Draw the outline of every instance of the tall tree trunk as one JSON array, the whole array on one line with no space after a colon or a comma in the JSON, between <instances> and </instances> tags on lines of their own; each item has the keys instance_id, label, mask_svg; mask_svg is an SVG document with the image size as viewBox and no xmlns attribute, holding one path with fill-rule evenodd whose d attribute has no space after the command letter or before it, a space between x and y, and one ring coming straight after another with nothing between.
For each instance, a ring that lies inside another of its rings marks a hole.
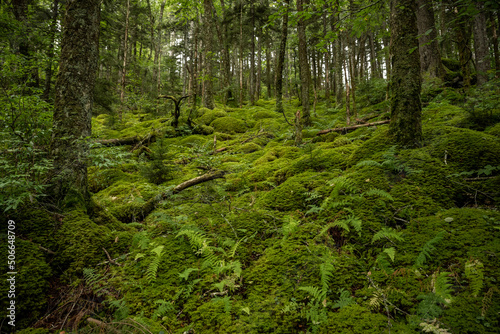
<instances>
[{"instance_id":1,"label":"tall tree trunk","mask_svg":"<svg viewBox=\"0 0 500 334\"><path fill-rule=\"evenodd\" d=\"M434 16L433 5L432 0L417 0L418 11L417 12L417 21L419 37L419 49L421 68L422 73L426 73L431 77L444 78L445 72L441 60L437 38L437 34Z\"/></svg>"},{"instance_id":2,"label":"tall tree trunk","mask_svg":"<svg viewBox=\"0 0 500 334\"><path fill-rule=\"evenodd\" d=\"M412 0L391 0L391 51L393 67L391 81L391 92L392 90L390 133L398 144L408 147L420 147L422 143L421 110L420 94L421 88L421 75L419 53L410 51L418 49L418 41L417 39L418 31L416 19L416 3Z\"/></svg>"},{"instance_id":3,"label":"tall tree trunk","mask_svg":"<svg viewBox=\"0 0 500 334\"><path fill-rule=\"evenodd\" d=\"M123 57L123 61L121 77L121 84L120 101L122 105L124 102L125 91L126 81L126 68L127 64L128 46L128 34L129 26L130 4L130 0L127 0L126 10L125 17L125 22L124 41L123 46L124 44ZM122 117L122 114L120 111L120 121Z\"/></svg>"},{"instance_id":4,"label":"tall tree trunk","mask_svg":"<svg viewBox=\"0 0 500 334\"><path fill-rule=\"evenodd\" d=\"M259 23L258 33L259 32L258 36L257 53L257 71L256 76L257 74L256 83L256 100L258 101L260 97L261 90L262 70L262 28Z\"/></svg>"},{"instance_id":5,"label":"tall tree trunk","mask_svg":"<svg viewBox=\"0 0 500 334\"><path fill-rule=\"evenodd\" d=\"M457 47L459 52L459 60L463 77L464 86L467 88L471 86L471 66L472 54L470 45L471 43L471 22L470 17L467 12L467 4L457 4L457 8L455 8L456 16L455 24L456 24L455 30Z\"/></svg>"},{"instance_id":6,"label":"tall tree trunk","mask_svg":"<svg viewBox=\"0 0 500 334\"><path fill-rule=\"evenodd\" d=\"M244 3L240 2L240 28L239 49L239 100L239 107L242 108L243 104L243 4Z\"/></svg>"},{"instance_id":7,"label":"tall tree trunk","mask_svg":"<svg viewBox=\"0 0 500 334\"><path fill-rule=\"evenodd\" d=\"M342 73L343 59L343 46L342 42L341 33L339 33L335 41L334 48L335 46L334 55L335 59L334 72L335 90L336 102L336 106L339 107L342 105L344 87L343 89L343 77ZM337 0L336 5L334 12L332 16L332 31L337 31L336 25L339 23L339 18L340 18L338 13L340 9L339 1Z\"/></svg>"},{"instance_id":8,"label":"tall tree trunk","mask_svg":"<svg viewBox=\"0 0 500 334\"><path fill-rule=\"evenodd\" d=\"M495 65L495 69L496 77L500 79L500 56L498 34L496 27L496 22L494 17L492 13L490 16L491 28L492 41L494 54Z\"/></svg>"},{"instance_id":9,"label":"tall tree trunk","mask_svg":"<svg viewBox=\"0 0 500 334\"><path fill-rule=\"evenodd\" d=\"M156 45L154 59L153 76L156 81L156 85L155 90L156 88L155 96L158 96L160 94L161 86L161 58L162 44L161 46L162 40L162 28L164 9L166 4L166 0L161 3L160 11L160 15L158 21L157 28L157 32Z\"/></svg>"},{"instance_id":10,"label":"tall tree trunk","mask_svg":"<svg viewBox=\"0 0 500 334\"><path fill-rule=\"evenodd\" d=\"M278 52L276 71L276 111L284 114L284 109L282 103L283 73L285 57L287 40L288 30L288 17L290 2L290 0L284 0L284 9L283 20L281 30L280 46Z\"/></svg>"},{"instance_id":11,"label":"tall tree trunk","mask_svg":"<svg viewBox=\"0 0 500 334\"><path fill-rule=\"evenodd\" d=\"M271 44L268 39L267 43L266 52L266 73L267 93L267 97L269 100L272 96L272 87L271 68L272 59L271 56L271 52L270 47L271 49Z\"/></svg>"},{"instance_id":12,"label":"tall tree trunk","mask_svg":"<svg viewBox=\"0 0 500 334\"><path fill-rule=\"evenodd\" d=\"M308 56L306 34L306 24L303 16L299 16L298 23L297 31L298 39L298 48L301 84L302 120L304 126L309 126L312 124L310 114L309 97L311 77L310 69L309 65ZM303 10L303 0L297 0L297 10L300 14Z\"/></svg>"},{"instance_id":13,"label":"tall tree trunk","mask_svg":"<svg viewBox=\"0 0 500 334\"><path fill-rule=\"evenodd\" d=\"M251 42L250 55L250 59L249 88L249 92L251 106L255 104L255 90L256 86L255 73L255 32L254 34L255 27L255 17L254 4L252 0L250 9L251 23L251 32L250 36Z\"/></svg>"},{"instance_id":14,"label":"tall tree trunk","mask_svg":"<svg viewBox=\"0 0 500 334\"><path fill-rule=\"evenodd\" d=\"M191 77L192 85L192 89L191 93L192 97L192 105L193 110L195 109L197 105L198 87L198 46L198 25L196 21L194 21L193 24L193 31L194 47L192 61L192 70L191 74L192 78Z\"/></svg>"},{"instance_id":15,"label":"tall tree trunk","mask_svg":"<svg viewBox=\"0 0 500 334\"><path fill-rule=\"evenodd\" d=\"M47 66L45 70L45 82L44 89L42 97L45 101L48 101L50 96L51 84L53 73L52 66L53 64L55 37L57 29L57 22L59 11L58 12L59 6L59 0L54 0L53 4L52 15L52 19L50 31L50 43L49 48L47 54L48 61Z\"/></svg>"},{"instance_id":16,"label":"tall tree trunk","mask_svg":"<svg viewBox=\"0 0 500 334\"><path fill-rule=\"evenodd\" d=\"M59 66L59 71L56 82L51 151L54 161L52 181L52 192L57 204L69 195L72 202L79 201L84 204L88 204L90 197L88 192L87 169L88 147L84 139L91 135L91 118L93 102L93 93L99 58L100 0L67 0L64 19Z\"/></svg>"},{"instance_id":17,"label":"tall tree trunk","mask_svg":"<svg viewBox=\"0 0 500 334\"><path fill-rule=\"evenodd\" d=\"M203 17L204 21L204 28L207 30L204 36L205 72L203 78L204 89L203 96L203 106L209 109L214 109L215 105L214 103L213 82L213 68L214 48L214 44L213 37L214 33L212 9L213 5L212 0L203 0L204 13Z\"/></svg>"},{"instance_id":18,"label":"tall tree trunk","mask_svg":"<svg viewBox=\"0 0 500 334\"><path fill-rule=\"evenodd\" d=\"M377 59L375 45L374 38L375 40L375 34L372 32L369 33L370 45L370 63L371 75L371 79L378 78L379 78L379 72L377 64Z\"/></svg>"},{"instance_id":19,"label":"tall tree trunk","mask_svg":"<svg viewBox=\"0 0 500 334\"><path fill-rule=\"evenodd\" d=\"M488 81L488 74L487 72L491 69L489 53L489 45L487 36L486 15L484 5L484 1L477 1L475 5L478 12L475 16L474 21L474 48L476 65L477 83L478 86L482 85Z\"/></svg>"}]
</instances>

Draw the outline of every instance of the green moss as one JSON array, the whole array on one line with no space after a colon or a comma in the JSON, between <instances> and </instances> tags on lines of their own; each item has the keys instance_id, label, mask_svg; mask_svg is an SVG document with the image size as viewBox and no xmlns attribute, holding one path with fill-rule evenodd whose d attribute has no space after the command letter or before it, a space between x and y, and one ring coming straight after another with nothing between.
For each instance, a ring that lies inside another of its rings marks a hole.
<instances>
[{"instance_id":1,"label":"green moss","mask_svg":"<svg viewBox=\"0 0 500 334\"><path fill-rule=\"evenodd\" d=\"M16 238L15 245L15 253L16 263L15 268L17 273L14 277L15 293L15 312L15 322L16 328L24 328L41 318L46 310L46 306L48 301L49 281L52 275L52 271L45 258L47 254L41 251L35 243ZM6 310L11 299L7 297L7 291L11 291L10 281L6 281L12 276L8 274L4 274L3 278L0 282L0 288L3 293L0 304L3 311L1 318L5 320L3 327L7 328ZM5 255L5 259L0 267L3 273L7 273L12 271L7 268L7 256L8 252L7 247L7 233L2 234L2 239L0 250ZM17 221L18 226L24 222Z\"/></svg>"},{"instance_id":2,"label":"green moss","mask_svg":"<svg viewBox=\"0 0 500 334\"><path fill-rule=\"evenodd\" d=\"M214 128L210 126L208 126L204 124L199 124L194 127L192 131L194 134L207 135L211 134L214 132Z\"/></svg>"},{"instance_id":3,"label":"green moss","mask_svg":"<svg viewBox=\"0 0 500 334\"><path fill-rule=\"evenodd\" d=\"M252 114L252 117L256 120L269 119L276 118L280 117L278 116L280 115L274 112L265 110L260 110L262 111L258 111Z\"/></svg>"},{"instance_id":4,"label":"green moss","mask_svg":"<svg viewBox=\"0 0 500 334\"><path fill-rule=\"evenodd\" d=\"M354 304L340 309L338 312L330 312L328 315L328 322L325 329L330 333L343 333L347 334L370 333L376 334L385 332L387 325L387 317L379 313L373 313L365 307Z\"/></svg>"},{"instance_id":5,"label":"green moss","mask_svg":"<svg viewBox=\"0 0 500 334\"><path fill-rule=\"evenodd\" d=\"M368 160L378 153L385 151L394 144L389 140L388 127L382 127L373 133L372 137L363 143L356 149L352 153L348 160L348 165L354 165L359 162L363 160Z\"/></svg>"},{"instance_id":6,"label":"green moss","mask_svg":"<svg viewBox=\"0 0 500 334\"><path fill-rule=\"evenodd\" d=\"M426 108L422 112L422 123L424 126L429 125L433 126L437 125L441 125L458 126L464 123L466 116L465 111L461 108L457 106L452 105L445 103L436 104L432 103Z\"/></svg>"},{"instance_id":7,"label":"green moss","mask_svg":"<svg viewBox=\"0 0 500 334\"><path fill-rule=\"evenodd\" d=\"M216 131L231 134L238 133L242 133L246 131L246 126L244 121L231 117L223 117L215 119L210 125L216 130Z\"/></svg>"},{"instance_id":8,"label":"green moss","mask_svg":"<svg viewBox=\"0 0 500 334\"><path fill-rule=\"evenodd\" d=\"M191 147L202 146L206 144L207 143L207 139L205 136L199 135L192 135L187 137L186 137L181 140L180 141L181 145L183 145Z\"/></svg>"},{"instance_id":9,"label":"green moss","mask_svg":"<svg viewBox=\"0 0 500 334\"><path fill-rule=\"evenodd\" d=\"M124 172L118 168L99 169L95 168L89 168L89 180L88 184L90 192L96 193L105 189L110 186L114 183L119 181L137 177Z\"/></svg>"},{"instance_id":10,"label":"green moss","mask_svg":"<svg viewBox=\"0 0 500 334\"><path fill-rule=\"evenodd\" d=\"M484 132L494 136L498 138L500 138L500 123L498 123L486 129Z\"/></svg>"},{"instance_id":11,"label":"green moss","mask_svg":"<svg viewBox=\"0 0 500 334\"><path fill-rule=\"evenodd\" d=\"M445 154L447 166L457 172L478 170L488 165L496 166L500 165L500 140L496 137L473 130L456 128L445 126L434 126L432 127L424 128L424 136L429 144L427 148L431 156L444 162Z\"/></svg>"},{"instance_id":12,"label":"green moss","mask_svg":"<svg viewBox=\"0 0 500 334\"><path fill-rule=\"evenodd\" d=\"M259 150L263 148L262 147L255 143L251 142L249 142L240 147L239 151L243 152L244 153L251 153Z\"/></svg>"},{"instance_id":13,"label":"green moss","mask_svg":"<svg viewBox=\"0 0 500 334\"><path fill-rule=\"evenodd\" d=\"M204 110L203 115L195 120L197 124L201 123L205 125L210 125L215 119L223 117L227 117L228 115L227 113L219 109L210 110L208 109L205 111L206 108L199 108Z\"/></svg>"}]
</instances>

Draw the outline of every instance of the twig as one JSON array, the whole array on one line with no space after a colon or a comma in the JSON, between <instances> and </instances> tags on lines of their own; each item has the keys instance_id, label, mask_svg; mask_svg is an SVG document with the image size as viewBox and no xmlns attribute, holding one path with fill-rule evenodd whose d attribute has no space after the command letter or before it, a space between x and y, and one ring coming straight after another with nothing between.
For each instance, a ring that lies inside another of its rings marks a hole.
<instances>
[{"instance_id":1,"label":"twig","mask_svg":"<svg viewBox=\"0 0 500 334\"><path fill-rule=\"evenodd\" d=\"M109 253L107 251L103 246L102 248L106 254L108 258L109 262L109 263L114 264L118 266L123 266L123 264L118 263L110 257Z\"/></svg>"}]
</instances>

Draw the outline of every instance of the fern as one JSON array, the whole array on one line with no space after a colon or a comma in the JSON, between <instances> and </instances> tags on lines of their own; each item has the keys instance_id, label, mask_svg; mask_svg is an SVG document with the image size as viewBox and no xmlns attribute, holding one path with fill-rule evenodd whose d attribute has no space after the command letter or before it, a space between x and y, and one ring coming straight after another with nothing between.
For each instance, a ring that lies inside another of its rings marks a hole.
<instances>
[{"instance_id":1,"label":"fern","mask_svg":"<svg viewBox=\"0 0 500 334\"><path fill-rule=\"evenodd\" d=\"M472 260L467 261L465 265L465 277L469 280L471 289L474 297L477 297L481 290L483 285L484 277L483 270L484 266L479 260L475 259L470 259Z\"/></svg>"},{"instance_id":2,"label":"fern","mask_svg":"<svg viewBox=\"0 0 500 334\"><path fill-rule=\"evenodd\" d=\"M187 282L189 274L194 271L199 271L199 269L195 268L187 268L187 269L183 271L185 272L179 274L179 277L185 279Z\"/></svg>"},{"instance_id":3,"label":"fern","mask_svg":"<svg viewBox=\"0 0 500 334\"><path fill-rule=\"evenodd\" d=\"M433 274L433 292L447 304L451 303L452 299L451 292L452 294L452 288L451 279L449 276L450 272L442 272L438 274L436 273Z\"/></svg>"},{"instance_id":4,"label":"fern","mask_svg":"<svg viewBox=\"0 0 500 334\"><path fill-rule=\"evenodd\" d=\"M83 271L84 278L87 285L92 289L93 293L99 296L103 295L105 290L104 289L100 283L99 285L100 282L104 280L105 277L101 274L96 272L94 269L90 268L84 268Z\"/></svg>"},{"instance_id":5,"label":"fern","mask_svg":"<svg viewBox=\"0 0 500 334\"><path fill-rule=\"evenodd\" d=\"M318 287L310 286L303 286L298 288L299 290L306 291L311 296L313 301L317 302L318 301L323 300L326 295L326 291L323 290Z\"/></svg>"},{"instance_id":6,"label":"fern","mask_svg":"<svg viewBox=\"0 0 500 334\"><path fill-rule=\"evenodd\" d=\"M395 254L396 251L394 247L389 247L391 248L386 248L382 251L388 255L392 262L394 262Z\"/></svg>"},{"instance_id":7,"label":"fern","mask_svg":"<svg viewBox=\"0 0 500 334\"><path fill-rule=\"evenodd\" d=\"M425 243L415 262L415 267L419 267L423 265L426 261L426 260L431 258L431 253L435 250L435 246L443 239L445 234L446 234L446 231L441 231L432 239Z\"/></svg>"},{"instance_id":8,"label":"fern","mask_svg":"<svg viewBox=\"0 0 500 334\"><path fill-rule=\"evenodd\" d=\"M342 288L339 291L340 295L338 300L336 301L335 302L332 307L334 308L338 308L340 309L350 305L354 303L354 300L350 293L346 290Z\"/></svg>"},{"instance_id":9,"label":"fern","mask_svg":"<svg viewBox=\"0 0 500 334\"><path fill-rule=\"evenodd\" d=\"M154 312L153 316L153 320L157 320L157 319L165 316L170 312L174 311L175 309L172 302L168 302L162 299L158 300L157 299L154 303L159 305L157 309Z\"/></svg>"},{"instance_id":10,"label":"fern","mask_svg":"<svg viewBox=\"0 0 500 334\"><path fill-rule=\"evenodd\" d=\"M329 181L330 185L334 187L331 194L332 197L338 197L341 191L345 194L354 193L359 190L358 189L352 180L351 180L344 176L339 176Z\"/></svg>"},{"instance_id":11,"label":"fern","mask_svg":"<svg viewBox=\"0 0 500 334\"><path fill-rule=\"evenodd\" d=\"M154 281L156 278L157 273L163 252L163 250L164 246L160 245L161 246L158 246L152 250L151 249L151 253L153 253L157 256L154 256L148 267L146 271L146 279L150 282Z\"/></svg>"},{"instance_id":12,"label":"fern","mask_svg":"<svg viewBox=\"0 0 500 334\"><path fill-rule=\"evenodd\" d=\"M365 196L377 196L383 199L389 200L390 201L394 201L394 199L390 194L383 190L374 188L372 188L362 194Z\"/></svg>"},{"instance_id":13,"label":"fern","mask_svg":"<svg viewBox=\"0 0 500 334\"><path fill-rule=\"evenodd\" d=\"M404 238L401 236L402 232L399 232L391 228L384 227L384 228L376 233L372 238L372 244L376 241L377 241L384 238L390 240L391 242L396 241L404 241Z\"/></svg>"},{"instance_id":14,"label":"fern","mask_svg":"<svg viewBox=\"0 0 500 334\"><path fill-rule=\"evenodd\" d=\"M108 302L112 307L116 308L114 315L115 321L119 321L124 319L128 317L129 313L129 309L127 305L126 306L126 302L123 298L119 300L113 300Z\"/></svg>"},{"instance_id":15,"label":"fern","mask_svg":"<svg viewBox=\"0 0 500 334\"><path fill-rule=\"evenodd\" d=\"M435 319L429 322L428 321L420 323L419 326L422 327L422 331L427 333L442 334L451 334L447 329L438 327L440 326L437 323L437 319Z\"/></svg>"},{"instance_id":16,"label":"fern","mask_svg":"<svg viewBox=\"0 0 500 334\"><path fill-rule=\"evenodd\" d=\"M390 255L385 252L382 252L377 256L376 261L378 264L379 268L383 271L388 275L392 273L393 271L393 269L389 260L390 259L389 256Z\"/></svg>"},{"instance_id":17,"label":"fern","mask_svg":"<svg viewBox=\"0 0 500 334\"><path fill-rule=\"evenodd\" d=\"M132 245L134 246L138 246L139 248L144 250L148 248L150 243L151 243L151 239L150 239L148 234L146 231L142 231L138 233L135 233L132 239Z\"/></svg>"}]
</instances>

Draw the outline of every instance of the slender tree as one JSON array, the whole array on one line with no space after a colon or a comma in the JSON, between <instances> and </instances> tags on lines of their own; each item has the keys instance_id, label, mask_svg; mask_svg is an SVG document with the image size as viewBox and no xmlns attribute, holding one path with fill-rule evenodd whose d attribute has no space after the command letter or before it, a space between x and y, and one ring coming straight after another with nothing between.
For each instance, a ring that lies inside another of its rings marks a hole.
<instances>
[{"instance_id":1,"label":"slender tree","mask_svg":"<svg viewBox=\"0 0 500 334\"><path fill-rule=\"evenodd\" d=\"M418 32L416 18L416 3L411 0L391 0L391 47L392 65L391 88L392 92L391 105L391 112L390 133L398 144L409 147L419 147L422 143L421 112L421 104L420 99L421 83L420 62L418 52L412 52L418 49Z\"/></svg>"},{"instance_id":2,"label":"slender tree","mask_svg":"<svg viewBox=\"0 0 500 334\"><path fill-rule=\"evenodd\" d=\"M489 46L488 39L486 34L487 30L486 23L486 15L484 1L477 1L475 5L477 12L474 19L474 49L476 65L477 81L477 85L482 85L488 81L488 71L491 69L489 53Z\"/></svg>"},{"instance_id":3,"label":"slender tree","mask_svg":"<svg viewBox=\"0 0 500 334\"><path fill-rule=\"evenodd\" d=\"M418 0L417 5L418 9L417 14L417 21L419 37L419 50L421 66L422 73L427 73L432 77L444 78L444 74L445 74L441 59L437 37L432 0Z\"/></svg>"},{"instance_id":4,"label":"slender tree","mask_svg":"<svg viewBox=\"0 0 500 334\"><path fill-rule=\"evenodd\" d=\"M281 35L280 44L278 52L276 71L276 111L282 113L284 116L284 109L282 103L283 74L284 64L285 59L286 47L288 32L288 13L290 4L290 0L285 0L283 6L284 11L283 15L283 19L281 29Z\"/></svg>"},{"instance_id":5,"label":"slender tree","mask_svg":"<svg viewBox=\"0 0 500 334\"><path fill-rule=\"evenodd\" d=\"M91 135L91 118L93 103L93 93L99 58L100 0L67 0L63 26L63 33L61 43L61 53L55 91L56 91L53 121L53 135L51 149L54 160L54 165L52 181L53 187L53 194L57 200L61 200L71 193L88 203L89 197L87 182L87 163L88 147L84 140Z\"/></svg>"},{"instance_id":6,"label":"slender tree","mask_svg":"<svg viewBox=\"0 0 500 334\"><path fill-rule=\"evenodd\" d=\"M298 51L300 67L301 89L302 117L302 121L305 126L308 126L312 124L310 116L310 111L309 100L310 90L311 76L308 57L306 34L306 23L304 19L304 16L300 14L303 10L303 0L297 0L297 11L299 12L299 16L297 29L298 41Z\"/></svg>"}]
</instances>

